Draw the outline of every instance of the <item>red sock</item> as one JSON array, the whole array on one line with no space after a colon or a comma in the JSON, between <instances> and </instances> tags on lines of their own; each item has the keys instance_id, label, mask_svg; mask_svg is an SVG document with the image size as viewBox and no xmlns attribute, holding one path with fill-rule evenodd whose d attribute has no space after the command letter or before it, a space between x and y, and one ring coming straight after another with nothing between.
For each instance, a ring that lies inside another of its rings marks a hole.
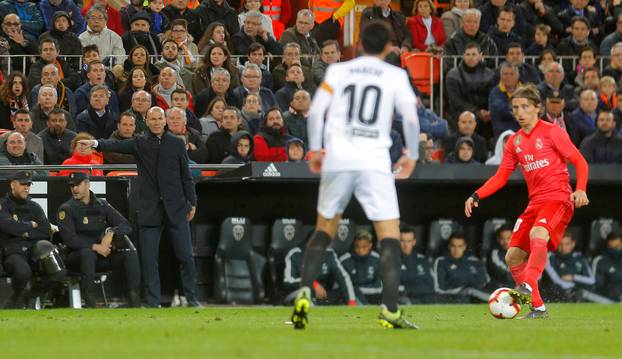
<instances>
[{"instance_id":1,"label":"red sock","mask_svg":"<svg viewBox=\"0 0 622 359\"><path fill-rule=\"evenodd\" d=\"M547 241L541 238L532 238L530 244L531 244L530 248L531 252L529 256L523 279L532 289L532 306L537 307L543 304L542 300L539 293L538 280L542 274L546 265L547 259Z\"/></svg>"},{"instance_id":2,"label":"red sock","mask_svg":"<svg viewBox=\"0 0 622 359\"><path fill-rule=\"evenodd\" d=\"M525 270L527 266L527 262L524 262L520 264L509 268L509 269L514 280L516 287L524 282L524 276Z\"/></svg>"}]
</instances>

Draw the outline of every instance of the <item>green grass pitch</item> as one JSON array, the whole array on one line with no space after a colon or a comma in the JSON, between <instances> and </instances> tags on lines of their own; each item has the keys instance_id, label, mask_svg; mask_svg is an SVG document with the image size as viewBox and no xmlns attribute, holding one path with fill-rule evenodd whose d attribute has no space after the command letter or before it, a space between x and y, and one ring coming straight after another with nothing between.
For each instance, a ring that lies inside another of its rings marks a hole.
<instances>
[{"instance_id":1,"label":"green grass pitch","mask_svg":"<svg viewBox=\"0 0 622 359\"><path fill-rule=\"evenodd\" d=\"M208 307L204 309L162 309L0 311L0 358L213 358L362 358L548 358L622 358L622 305L552 304L549 308L551 319L536 321L498 320L491 317L485 305L437 305L406 307L407 314L422 327L420 331L393 330L382 329L375 321L379 307L313 307L310 314L310 325L305 331L296 331L285 323L290 314L290 307Z\"/></svg>"}]
</instances>

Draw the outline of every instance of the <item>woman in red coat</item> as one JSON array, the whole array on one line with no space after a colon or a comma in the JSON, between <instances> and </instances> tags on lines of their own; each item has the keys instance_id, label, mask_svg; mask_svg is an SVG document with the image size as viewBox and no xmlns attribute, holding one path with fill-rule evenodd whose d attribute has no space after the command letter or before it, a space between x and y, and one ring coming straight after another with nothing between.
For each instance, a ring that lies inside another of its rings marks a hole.
<instances>
[{"instance_id":1,"label":"woman in red coat","mask_svg":"<svg viewBox=\"0 0 622 359\"><path fill-rule=\"evenodd\" d=\"M91 147L86 148L77 145L79 140L92 140L95 138L87 132L79 132L74 138L71 143L72 152L72 156L66 159L61 165L99 165L103 164L103 158L101 154L95 151ZM72 170L63 170L59 171L58 176L69 176L70 173L75 172L83 172L90 173L91 176L104 176L104 172L100 169L88 170L89 169L81 170L70 169Z\"/></svg>"},{"instance_id":2,"label":"woman in red coat","mask_svg":"<svg viewBox=\"0 0 622 359\"><path fill-rule=\"evenodd\" d=\"M411 31L412 37L412 48L421 51L431 52L431 50L445 47L446 36L444 30L443 24L441 19L432 15L434 11L434 6L431 0L417 0L414 9L414 16L407 21L407 25Z\"/></svg>"}]
</instances>

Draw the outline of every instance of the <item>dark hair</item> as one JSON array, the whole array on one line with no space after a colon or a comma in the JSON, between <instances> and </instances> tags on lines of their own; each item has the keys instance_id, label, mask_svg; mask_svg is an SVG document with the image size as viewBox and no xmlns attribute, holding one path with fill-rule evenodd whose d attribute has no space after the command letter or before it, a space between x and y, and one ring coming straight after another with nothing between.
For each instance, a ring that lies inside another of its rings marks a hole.
<instances>
[{"instance_id":1,"label":"dark hair","mask_svg":"<svg viewBox=\"0 0 622 359\"><path fill-rule=\"evenodd\" d=\"M82 49L82 53L83 57L86 53L92 52L96 52L99 54L100 54L98 46L96 44L93 44L85 46Z\"/></svg>"},{"instance_id":2,"label":"dark hair","mask_svg":"<svg viewBox=\"0 0 622 359\"><path fill-rule=\"evenodd\" d=\"M131 89L133 92L132 81L133 73L136 71L142 71L145 76L145 81L144 91L150 92L151 87L150 74L146 68L138 67L134 67L129 70L127 77L127 81L125 81L119 90L117 95L127 94Z\"/></svg>"},{"instance_id":3,"label":"dark hair","mask_svg":"<svg viewBox=\"0 0 622 359\"><path fill-rule=\"evenodd\" d=\"M55 45L55 49L58 51L60 51L60 47L58 41L55 39L51 37L45 37L39 41L39 47L38 49L40 54L44 43L52 43Z\"/></svg>"},{"instance_id":4,"label":"dark hair","mask_svg":"<svg viewBox=\"0 0 622 359\"><path fill-rule=\"evenodd\" d=\"M544 49L540 54L536 61L536 64L539 65L541 64L543 59L546 54L550 54L553 58L553 59L556 63L558 60L556 52L552 49Z\"/></svg>"},{"instance_id":5,"label":"dark hair","mask_svg":"<svg viewBox=\"0 0 622 359\"><path fill-rule=\"evenodd\" d=\"M15 115L20 114L26 114L30 115L30 113L27 109L23 108L21 108L16 111Z\"/></svg>"},{"instance_id":6,"label":"dark hair","mask_svg":"<svg viewBox=\"0 0 622 359\"><path fill-rule=\"evenodd\" d=\"M593 66L591 67L587 67L589 68L584 69L583 73L583 77L584 77L586 72L596 72L599 76L600 78L600 73L597 67Z\"/></svg>"},{"instance_id":7,"label":"dark hair","mask_svg":"<svg viewBox=\"0 0 622 359\"><path fill-rule=\"evenodd\" d=\"M586 17L582 16L574 16L571 20L571 26L575 26L573 25L578 22L582 22L587 26L588 30L592 29L588 19Z\"/></svg>"},{"instance_id":8,"label":"dark hair","mask_svg":"<svg viewBox=\"0 0 622 359\"><path fill-rule=\"evenodd\" d=\"M622 234L614 231L611 231L606 237L606 242L618 239L622 239Z\"/></svg>"},{"instance_id":9,"label":"dark hair","mask_svg":"<svg viewBox=\"0 0 622 359\"><path fill-rule=\"evenodd\" d=\"M216 48L220 48L223 52L225 56L225 59L222 67L228 71L230 75L232 80L237 77L239 77L237 69L233 64L231 60L231 54L228 48L223 44L212 44L208 49L204 57L203 56L203 61L199 66L199 70L203 70L208 78L211 79L211 70L213 66L210 59L211 52Z\"/></svg>"},{"instance_id":10,"label":"dark hair","mask_svg":"<svg viewBox=\"0 0 622 359\"><path fill-rule=\"evenodd\" d=\"M94 61L87 65L87 71L86 69L87 74L90 73L94 65L101 64L102 66L104 65L102 61L98 60L94 60Z\"/></svg>"},{"instance_id":11,"label":"dark hair","mask_svg":"<svg viewBox=\"0 0 622 359\"><path fill-rule=\"evenodd\" d=\"M502 12L512 13L515 18L516 16L514 9L510 6L506 4L507 5L502 6L499 10L499 15ZM499 16L498 14L497 17Z\"/></svg>"},{"instance_id":12,"label":"dark hair","mask_svg":"<svg viewBox=\"0 0 622 359\"><path fill-rule=\"evenodd\" d=\"M30 97L30 90L28 86L28 82L27 77L22 74L21 72L17 71L12 71L2 84L0 87L0 101L6 104L10 96L13 96L12 91L12 86L15 78L19 76L22 80L22 87L23 89L21 98L22 97L29 101Z\"/></svg>"},{"instance_id":13,"label":"dark hair","mask_svg":"<svg viewBox=\"0 0 622 359\"><path fill-rule=\"evenodd\" d=\"M581 57L584 52L591 52L594 56L595 60L596 59L598 55L594 48L593 48L590 46L585 46L579 50L579 57Z\"/></svg>"},{"instance_id":14,"label":"dark hair","mask_svg":"<svg viewBox=\"0 0 622 359\"><path fill-rule=\"evenodd\" d=\"M400 222L399 229L401 234L402 233L414 233L415 231L414 227L411 225L405 222Z\"/></svg>"},{"instance_id":15,"label":"dark hair","mask_svg":"<svg viewBox=\"0 0 622 359\"><path fill-rule=\"evenodd\" d=\"M466 51L474 48L478 50L477 51L481 53L482 52L480 47L478 43L473 42L469 42L465 47L463 53L463 55Z\"/></svg>"},{"instance_id":16,"label":"dark hair","mask_svg":"<svg viewBox=\"0 0 622 359\"><path fill-rule=\"evenodd\" d=\"M170 39L166 39L162 42L162 46L164 49L164 47L167 43L171 43L175 44L176 47L179 48L179 45L174 41L176 40Z\"/></svg>"},{"instance_id":17,"label":"dark hair","mask_svg":"<svg viewBox=\"0 0 622 359\"><path fill-rule=\"evenodd\" d=\"M464 241L466 245L466 238L464 232L463 232L459 230L458 231L452 232L450 236L448 238L447 243L454 239L460 239Z\"/></svg>"},{"instance_id":18,"label":"dark hair","mask_svg":"<svg viewBox=\"0 0 622 359\"><path fill-rule=\"evenodd\" d=\"M189 98L188 94L186 90L182 88L176 88L176 89L172 91L171 95L171 99L173 94L181 94L185 95L188 100Z\"/></svg>"},{"instance_id":19,"label":"dark hair","mask_svg":"<svg viewBox=\"0 0 622 359\"><path fill-rule=\"evenodd\" d=\"M225 107L223 111L223 115L225 111L234 111L238 120L239 118L240 120L241 116L240 112L238 108L234 106L225 106Z\"/></svg>"},{"instance_id":20,"label":"dark hair","mask_svg":"<svg viewBox=\"0 0 622 359\"><path fill-rule=\"evenodd\" d=\"M511 231L514 229L507 223L500 226L499 227L495 232L495 237L498 238L499 238L500 234L505 231Z\"/></svg>"},{"instance_id":21,"label":"dark hair","mask_svg":"<svg viewBox=\"0 0 622 359\"><path fill-rule=\"evenodd\" d=\"M248 55L256 51L261 50L265 53L264 54L266 53L266 49L265 48L262 44L255 42L249 46L248 53Z\"/></svg>"},{"instance_id":22,"label":"dark hair","mask_svg":"<svg viewBox=\"0 0 622 359\"><path fill-rule=\"evenodd\" d=\"M225 34L225 44L229 44L230 35L227 30L226 26L221 22L216 21L209 24L206 29L202 36L197 45L200 52L202 53L204 48L211 44L213 34L217 27L223 27Z\"/></svg>"},{"instance_id":23,"label":"dark hair","mask_svg":"<svg viewBox=\"0 0 622 359\"><path fill-rule=\"evenodd\" d=\"M224 97L218 96L217 96L211 100L208 105L204 114L201 114L201 117L203 117L207 115L210 115L212 110L216 103L221 102L223 102L225 106L226 107L227 107L227 103Z\"/></svg>"},{"instance_id":24,"label":"dark hair","mask_svg":"<svg viewBox=\"0 0 622 359\"><path fill-rule=\"evenodd\" d=\"M340 46L338 41L336 40L330 39L325 41L324 41L321 46L321 49L323 49L326 47L333 45L336 47L337 51L340 51Z\"/></svg>"},{"instance_id":25,"label":"dark hair","mask_svg":"<svg viewBox=\"0 0 622 359\"><path fill-rule=\"evenodd\" d=\"M362 29L359 37L364 52L371 55L381 54L384 50L386 46L392 42L391 35L393 31L384 21L376 20L372 20Z\"/></svg>"},{"instance_id":26,"label":"dark hair","mask_svg":"<svg viewBox=\"0 0 622 359\"><path fill-rule=\"evenodd\" d=\"M50 119L51 115L61 114L65 120L66 122L67 120L67 119L65 115L65 111L61 108L57 106L56 105L48 115L48 120Z\"/></svg>"},{"instance_id":27,"label":"dark hair","mask_svg":"<svg viewBox=\"0 0 622 359\"><path fill-rule=\"evenodd\" d=\"M122 112L119 117L119 123L123 117L131 117L136 123L136 117L134 113L130 110L129 110Z\"/></svg>"},{"instance_id":28,"label":"dark hair","mask_svg":"<svg viewBox=\"0 0 622 359\"><path fill-rule=\"evenodd\" d=\"M183 26L187 31L188 27L188 21L185 19L181 18L177 18L171 22L169 27L172 32L173 27L176 26Z\"/></svg>"},{"instance_id":29,"label":"dark hair","mask_svg":"<svg viewBox=\"0 0 622 359\"><path fill-rule=\"evenodd\" d=\"M262 123L264 126L266 122L270 113L273 112L277 111L282 117L282 112L280 108L277 106L273 106L269 108L268 108L264 114L262 121Z\"/></svg>"},{"instance_id":30,"label":"dark hair","mask_svg":"<svg viewBox=\"0 0 622 359\"><path fill-rule=\"evenodd\" d=\"M523 47L520 43L516 42L511 42L507 47L506 55L508 53L510 49L516 48L520 48L522 53L523 51Z\"/></svg>"}]
</instances>

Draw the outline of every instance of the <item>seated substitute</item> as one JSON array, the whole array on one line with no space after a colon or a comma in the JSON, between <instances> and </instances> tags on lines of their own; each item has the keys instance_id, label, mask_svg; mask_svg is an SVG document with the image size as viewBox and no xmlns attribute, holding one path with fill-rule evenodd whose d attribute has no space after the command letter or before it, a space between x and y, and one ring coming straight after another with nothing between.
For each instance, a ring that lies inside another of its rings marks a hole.
<instances>
[{"instance_id":1,"label":"seated substitute","mask_svg":"<svg viewBox=\"0 0 622 359\"><path fill-rule=\"evenodd\" d=\"M337 257L336 253L329 247L327 251L326 261L322 265L320 273L313 283L313 299L315 304L341 304L356 305L356 297L353 285L350 277L341 264ZM299 288L302 274L302 267L306 245L292 248L287 254L285 258L284 281L283 286L286 291L291 292L285 299L285 303L291 303L295 298Z\"/></svg>"},{"instance_id":2,"label":"seated substitute","mask_svg":"<svg viewBox=\"0 0 622 359\"><path fill-rule=\"evenodd\" d=\"M372 303L377 305L380 301L380 296L382 292L382 285L379 273L380 257L378 253L372 250L373 242L372 234L366 230L362 230L357 232L353 240L352 251L341 256L339 259L342 265L349 274L353 284L356 295L357 304L366 305Z\"/></svg>"},{"instance_id":3,"label":"seated substitute","mask_svg":"<svg viewBox=\"0 0 622 359\"><path fill-rule=\"evenodd\" d=\"M596 280L596 289L598 293L607 297L616 302L622 302L622 234L612 232L607 237L607 248L604 253L594 258L592 265Z\"/></svg>"},{"instance_id":4,"label":"seated substitute","mask_svg":"<svg viewBox=\"0 0 622 359\"><path fill-rule=\"evenodd\" d=\"M402 261L400 281L400 302L403 304L425 304L435 303L436 298L434 290L434 277L431 260L422 254L418 253L414 250L417 242L416 235L412 226L405 223L400 223L400 244L402 255Z\"/></svg>"},{"instance_id":5,"label":"seated substitute","mask_svg":"<svg viewBox=\"0 0 622 359\"><path fill-rule=\"evenodd\" d=\"M465 237L462 233L452 233L448 240L448 244L449 254L436 259L434 265L434 271L436 275L435 289L441 296L441 301L448 303L470 303L471 297L483 301L487 301L489 295L482 290L490 280L482 262L478 258L467 252L467 245Z\"/></svg>"},{"instance_id":6,"label":"seated substitute","mask_svg":"<svg viewBox=\"0 0 622 359\"><path fill-rule=\"evenodd\" d=\"M487 266L488 272L492 279L491 287L496 288L505 287L510 288L514 288L516 285L505 261L505 257L508 249L512 234L512 227L507 224L503 224L495 232L495 236L497 243L492 249L488 255Z\"/></svg>"},{"instance_id":7,"label":"seated substitute","mask_svg":"<svg viewBox=\"0 0 622 359\"><path fill-rule=\"evenodd\" d=\"M90 182L88 173L74 172L69 175L69 184L73 198L67 201L60 206L58 213L58 220L60 232L63 242L71 249L66 261L69 268L81 274L80 284L86 307L95 308L94 282L96 271L110 270L119 271L125 274L128 290L128 303L130 307L140 307L139 289L140 275L138 258L136 249L128 237L132 230L129 222L115 209L107 201L97 198L95 194L90 191Z\"/></svg>"},{"instance_id":8,"label":"seated substitute","mask_svg":"<svg viewBox=\"0 0 622 359\"><path fill-rule=\"evenodd\" d=\"M29 198L32 181L32 173L27 171L17 171L12 175L10 183L11 190L4 197L0 198L0 242L1 248L4 253L4 267L7 274L11 279L13 293L4 308L20 308L31 307L30 300L39 297L44 301L46 295L59 285L65 277L65 269L61 266L48 266L46 260L55 248L49 241L51 233L50 224L41 206ZM36 274L40 276L37 280L33 280Z\"/></svg>"}]
</instances>

